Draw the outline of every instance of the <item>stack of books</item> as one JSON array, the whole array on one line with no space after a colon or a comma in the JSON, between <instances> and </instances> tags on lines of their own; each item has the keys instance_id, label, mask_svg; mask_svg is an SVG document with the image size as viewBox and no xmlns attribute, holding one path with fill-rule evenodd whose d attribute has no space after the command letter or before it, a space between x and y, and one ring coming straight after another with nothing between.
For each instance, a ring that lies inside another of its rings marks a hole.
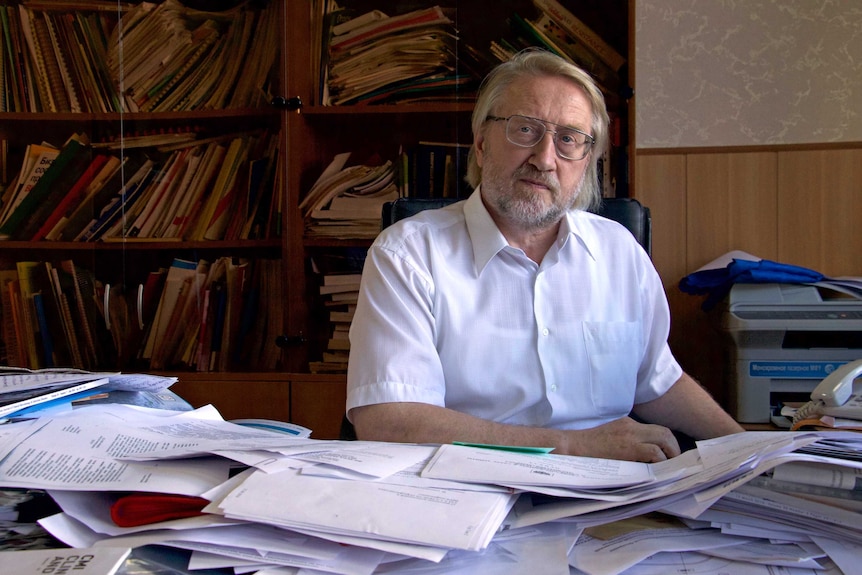
<instances>
[{"instance_id":1,"label":"stack of books","mask_svg":"<svg viewBox=\"0 0 862 575\"><path fill-rule=\"evenodd\" d=\"M282 328L284 292L279 260L262 259L250 260L222 257L212 261L175 259L170 267L152 270L137 288L109 284L98 280L93 273L71 261L18 261L13 269L0 270L0 283L3 324L1 338L5 347L5 364L32 369L71 367L82 369L116 369L134 365L157 369L181 368L201 371L276 370L281 359L280 350L274 343Z\"/></svg>"},{"instance_id":2,"label":"stack of books","mask_svg":"<svg viewBox=\"0 0 862 575\"><path fill-rule=\"evenodd\" d=\"M115 142L91 144L85 134L73 134L59 150L42 144L29 146L20 172L0 198L0 238L26 241L55 240L68 241L211 240L263 239L280 234L279 195L275 193L279 136L262 131L198 139L195 132L181 130L173 133L140 136L121 145L148 149L121 157Z\"/></svg>"},{"instance_id":3,"label":"stack of books","mask_svg":"<svg viewBox=\"0 0 862 575\"><path fill-rule=\"evenodd\" d=\"M415 145L402 152L400 158L399 185L401 196L412 197L465 198L473 191L466 181L470 145L451 142L420 141Z\"/></svg>"},{"instance_id":4,"label":"stack of books","mask_svg":"<svg viewBox=\"0 0 862 575\"><path fill-rule=\"evenodd\" d=\"M350 351L349 332L358 297L361 273L336 273L323 275L323 284L319 289L319 293L324 299L324 306L328 313L330 335L320 362L309 362L310 371L314 373L337 373L346 371Z\"/></svg>"},{"instance_id":5,"label":"stack of books","mask_svg":"<svg viewBox=\"0 0 862 575\"><path fill-rule=\"evenodd\" d=\"M70 3L59 0L46 0L38 3L38 10L27 3L0 7L0 61L7 65L0 68L0 100L0 111L37 112L145 112L256 107L265 106L270 100L268 90L271 73L275 63L279 21L276 3L267 3L262 9L249 9L247 2L235 9L216 12L189 9L177 0L158 3L143 2L135 4L111 2Z\"/></svg>"},{"instance_id":6,"label":"stack of books","mask_svg":"<svg viewBox=\"0 0 862 575\"><path fill-rule=\"evenodd\" d=\"M184 368L204 372L225 371L242 368L264 371L277 369L280 361L280 350L274 343L281 330L283 292L279 261L266 259L249 260L221 257L211 263L205 260L194 261L176 258L164 275L163 286L144 298L153 304L146 312L149 318L139 354L151 369Z\"/></svg>"}]
</instances>

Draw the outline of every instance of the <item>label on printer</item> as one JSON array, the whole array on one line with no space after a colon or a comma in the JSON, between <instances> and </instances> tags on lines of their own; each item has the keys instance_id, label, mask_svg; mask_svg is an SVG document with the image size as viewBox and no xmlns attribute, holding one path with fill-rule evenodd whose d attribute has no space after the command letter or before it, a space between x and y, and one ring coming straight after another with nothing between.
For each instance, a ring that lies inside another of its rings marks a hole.
<instances>
[{"instance_id":1,"label":"label on printer","mask_svg":"<svg viewBox=\"0 0 862 575\"><path fill-rule=\"evenodd\" d=\"M749 373L751 377L795 379L823 379L833 371L846 362L836 361L819 362L815 361L750 361L749 366Z\"/></svg>"}]
</instances>

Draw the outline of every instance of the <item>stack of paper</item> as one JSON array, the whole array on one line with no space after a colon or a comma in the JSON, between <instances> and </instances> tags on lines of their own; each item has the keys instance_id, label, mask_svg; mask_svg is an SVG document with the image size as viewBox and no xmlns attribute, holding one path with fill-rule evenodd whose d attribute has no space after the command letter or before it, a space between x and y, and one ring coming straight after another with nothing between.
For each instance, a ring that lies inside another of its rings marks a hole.
<instances>
[{"instance_id":1,"label":"stack of paper","mask_svg":"<svg viewBox=\"0 0 862 575\"><path fill-rule=\"evenodd\" d=\"M79 401L111 391L137 392L141 391L154 392L164 390L177 381L175 377L93 372L73 369L53 368L37 370L13 367L0 367L0 422L10 419L41 416L71 409L73 401Z\"/></svg>"},{"instance_id":2,"label":"stack of paper","mask_svg":"<svg viewBox=\"0 0 862 575\"><path fill-rule=\"evenodd\" d=\"M63 510L40 523L63 543L80 548L163 546L190 551L189 569L232 567L243 572L294 569L354 575L378 573L582 573L597 574L674 572L680 564L692 572L827 574L852 572L862 554L861 492L856 490L862 435L838 432L749 432L698 443L698 448L666 462L650 464L548 454L548 450L462 445L423 445L311 440L307 429L288 425L279 431L223 421L211 406L185 413L108 405L0 427L0 487L46 489Z\"/></svg>"},{"instance_id":3,"label":"stack of paper","mask_svg":"<svg viewBox=\"0 0 862 575\"><path fill-rule=\"evenodd\" d=\"M459 38L451 20L437 5L394 16L389 16L376 10L334 26L322 59L326 64L322 73L325 85L322 101L323 105L393 102L423 94L454 91L455 87L470 83L478 79L457 72L455 55L459 46ZM337 20L337 16L332 14L328 18Z\"/></svg>"},{"instance_id":4,"label":"stack of paper","mask_svg":"<svg viewBox=\"0 0 862 575\"><path fill-rule=\"evenodd\" d=\"M346 165L351 153L343 153L336 156L314 184L299 205L306 220L306 234L311 237L364 238L373 238L380 232L383 205L398 198L399 194L394 178L394 167L390 160L374 165Z\"/></svg>"}]
</instances>

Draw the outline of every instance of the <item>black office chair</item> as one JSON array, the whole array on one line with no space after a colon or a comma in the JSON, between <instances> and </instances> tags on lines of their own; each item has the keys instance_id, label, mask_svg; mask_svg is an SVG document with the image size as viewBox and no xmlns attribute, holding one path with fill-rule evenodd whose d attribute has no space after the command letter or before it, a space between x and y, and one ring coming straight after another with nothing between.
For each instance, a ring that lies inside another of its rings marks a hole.
<instances>
[{"instance_id":1,"label":"black office chair","mask_svg":"<svg viewBox=\"0 0 862 575\"><path fill-rule=\"evenodd\" d=\"M604 198L596 213L604 217L618 222L627 228L650 256L651 254L651 214L649 208L632 198ZM385 228L402 219L416 214L423 210L440 208L451 204L460 200L451 198L416 198L404 197L384 205L382 216L382 227Z\"/></svg>"},{"instance_id":2,"label":"black office chair","mask_svg":"<svg viewBox=\"0 0 862 575\"><path fill-rule=\"evenodd\" d=\"M651 216L649 208L632 198L604 198L601 205L596 213L620 223L628 229L648 254L651 255ZM418 213L424 210L442 208L460 200L452 198L417 198L406 197L384 204L382 214L382 229L400 220ZM354 427L344 414L339 436L343 440L353 440L357 439Z\"/></svg>"}]
</instances>

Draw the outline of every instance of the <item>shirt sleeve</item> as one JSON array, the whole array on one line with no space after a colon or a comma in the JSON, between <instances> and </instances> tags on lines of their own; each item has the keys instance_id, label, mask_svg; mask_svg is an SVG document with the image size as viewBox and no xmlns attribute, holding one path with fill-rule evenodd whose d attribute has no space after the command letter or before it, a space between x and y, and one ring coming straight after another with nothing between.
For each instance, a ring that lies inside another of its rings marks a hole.
<instances>
[{"instance_id":1,"label":"shirt sleeve","mask_svg":"<svg viewBox=\"0 0 862 575\"><path fill-rule=\"evenodd\" d=\"M431 274L416 262L428 260L411 253L409 249L400 244L397 250L379 239L371 248L366 258L357 308L350 329L350 356L348 365L347 410L364 405L393 402L416 402L444 406L445 388L443 372L435 343L436 334L434 317L432 311L434 288ZM434 249L426 245L418 249Z\"/></svg>"}]
</instances>

